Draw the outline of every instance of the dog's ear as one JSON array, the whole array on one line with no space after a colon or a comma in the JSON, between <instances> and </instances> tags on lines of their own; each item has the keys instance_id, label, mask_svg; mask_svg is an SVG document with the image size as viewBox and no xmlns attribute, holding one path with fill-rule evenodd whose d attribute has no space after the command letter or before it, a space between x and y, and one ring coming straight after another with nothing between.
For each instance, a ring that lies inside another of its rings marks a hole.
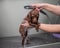
<instances>
[{"instance_id":1,"label":"dog's ear","mask_svg":"<svg viewBox=\"0 0 60 48\"><path fill-rule=\"evenodd\" d=\"M31 10L24 19L25 20L26 20L30 19L31 15Z\"/></svg>"},{"instance_id":2,"label":"dog's ear","mask_svg":"<svg viewBox=\"0 0 60 48\"><path fill-rule=\"evenodd\" d=\"M32 14L30 13L33 11L31 11L27 14L27 18L30 19Z\"/></svg>"}]
</instances>

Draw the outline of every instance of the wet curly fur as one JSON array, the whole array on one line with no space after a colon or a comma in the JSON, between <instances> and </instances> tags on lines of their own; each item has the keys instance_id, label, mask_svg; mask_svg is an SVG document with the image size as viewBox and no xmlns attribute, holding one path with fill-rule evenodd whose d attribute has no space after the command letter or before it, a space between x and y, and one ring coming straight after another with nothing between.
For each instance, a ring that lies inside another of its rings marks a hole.
<instances>
[{"instance_id":1,"label":"wet curly fur","mask_svg":"<svg viewBox=\"0 0 60 48\"><path fill-rule=\"evenodd\" d=\"M22 41L22 46L24 46L24 43L26 38L28 34L28 29L32 27L34 27L38 33L39 29L39 22L38 21L39 17L39 13L34 9L32 9L27 15L24 19L24 21L22 23L19 28L19 31L21 35ZM25 21L29 21L28 22L31 27L29 27L29 28L23 25L22 24L24 24ZM27 44L28 43L29 37L27 40Z\"/></svg>"}]
</instances>

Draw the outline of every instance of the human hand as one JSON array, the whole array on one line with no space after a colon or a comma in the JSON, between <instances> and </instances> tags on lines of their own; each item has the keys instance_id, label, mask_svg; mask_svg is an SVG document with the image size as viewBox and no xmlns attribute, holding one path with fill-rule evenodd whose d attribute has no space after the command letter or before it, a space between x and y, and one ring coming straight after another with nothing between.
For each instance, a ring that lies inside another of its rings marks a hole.
<instances>
[{"instance_id":1,"label":"human hand","mask_svg":"<svg viewBox=\"0 0 60 48\"><path fill-rule=\"evenodd\" d=\"M24 23L20 24L26 27L30 27L29 23L27 23L29 22L25 20Z\"/></svg>"},{"instance_id":2,"label":"human hand","mask_svg":"<svg viewBox=\"0 0 60 48\"><path fill-rule=\"evenodd\" d=\"M32 7L35 7L37 12L39 12L42 8L41 9L41 4L39 3L34 3L36 4L31 4Z\"/></svg>"},{"instance_id":3,"label":"human hand","mask_svg":"<svg viewBox=\"0 0 60 48\"><path fill-rule=\"evenodd\" d=\"M34 3L36 4L31 4L32 7L36 7L39 8L40 7L40 3Z\"/></svg>"},{"instance_id":4,"label":"human hand","mask_svg":"<svg viewBox=\"0 0 60 48\"><path fill-rule=\"evenodd\" d=\"M31 4L32 7L35 7L41 10L42 8L43 10L44 6L47 6L45 5L49 3L34 3L36 4Z\"/></svg>"}]
</instances>

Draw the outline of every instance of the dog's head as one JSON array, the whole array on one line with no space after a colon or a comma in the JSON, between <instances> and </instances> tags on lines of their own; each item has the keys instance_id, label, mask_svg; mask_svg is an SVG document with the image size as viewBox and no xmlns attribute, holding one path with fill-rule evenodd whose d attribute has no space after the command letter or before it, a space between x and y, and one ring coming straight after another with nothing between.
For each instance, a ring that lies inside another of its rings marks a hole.
<instances>
[{"instance_id":1,"label":"dog's head","mask_svg":"<svg viewBox=\"0 0 60 48\"><path fill-rule=\"evenodd\" d=\"M35 17L36 17L40 14L39 13L36 9L33 9L29 12L30 16Z\"/></svg>"}]
</instances>

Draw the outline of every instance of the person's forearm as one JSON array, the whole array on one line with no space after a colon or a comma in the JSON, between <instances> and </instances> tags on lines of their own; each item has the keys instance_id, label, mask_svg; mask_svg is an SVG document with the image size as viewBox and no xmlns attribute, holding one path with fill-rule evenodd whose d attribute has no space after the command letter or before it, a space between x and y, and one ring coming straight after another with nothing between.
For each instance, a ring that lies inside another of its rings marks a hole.
<instances>
[{"instance_id":1,"label":"person's forearm","mask_svg":"<svg viewBox=\"0 0 60 48\"><path fill-rule=\"evenodd\" d=\"M43 30L47 32L60 32L60 24L40 24L39 29Z\"/></svg>"},{"instance_id":2,"label":"person's forearm","mask_svg":"<svg viewBox=\"0 0 60 48\"><path fill-rule=\"evenodd\" d=\"M54 13L58 15L60 15L60 6L50 4L46 3L43 4L42 2L43 5L41 6L42 8Z\"/></svg>"}]
</instances>

